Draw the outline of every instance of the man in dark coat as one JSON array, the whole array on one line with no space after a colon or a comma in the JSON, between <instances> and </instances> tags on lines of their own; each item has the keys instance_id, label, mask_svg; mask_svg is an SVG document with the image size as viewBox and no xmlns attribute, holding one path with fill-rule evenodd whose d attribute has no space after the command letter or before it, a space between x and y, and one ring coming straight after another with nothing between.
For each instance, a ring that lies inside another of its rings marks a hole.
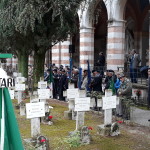
<instances>
[{"instance_id":1,"label":"man in dark coat","mask_svg":"<svg viewBox=\"0 0 150 150\"><path fill-rule=\"evenodd\" d=\"M59 82L59 100L63 100L64 102L65 98L64 96L63 98L63 90L64 92L67 88L67 76L65 71L64 68L61 72L61 76Z\"/></svg>"},{"instance_id":2,"label":"man in dark coat","mask_svg":"<svg viewBox=\"0 0 150 150\"><path fill-rule=\"evenodd\" d=\"M53 72L53 80L54 78L53 87L53 98L56 99L57 99L58 91L59 81L59 77L57 71L57 69L54 69Z\"/></svg>"},{"instance_id":3,"label":"man in dark coat","mask_svg":"<svg viewBox=\"0 0 150 150\"><path fill-rule=\"evenodd\" d=\"M107 70L106 73L106 77L104 82L105 84L105 89L112 89L113 94L115 94L115 87L114 84L111 83L116 83L117 79L117 77L114 72L113 70ZM113 86L114 86L114 87L110 87Z\"/></svg>"},{"instance_id":4,"label":"man in dark coat","mask_svg":"<svg viewBox=\"0 0 150 150\"><path fill-rule=\"evenodd\" d=\"M134 48L131 52L131 56L129 60L130 62L130 74L131 82L133 83L137 83L137 80L138 76L137 75L138 71L138 67L141 60L140 61L140 57L139 54L137 54L135 49Z\"/></svg>"},{"instance_id":5,"label":"man in dark coat","mask_svg":"<svg viewBox=\"0 0 150 150\"><path fill-rule=\"evenodd\" d=\"M93 80L92 78L91 86L92 92L91 93L92 97L96 98L95 99L95 105L96 103L95 107L95 110L97 110L97 100L100 94L101 96L102 94L102 76L101 76L99 71L94 70L93 72L92 70L93 76Z\"/></svg>"},{"instance_id":6,"label":"man in dark coat","mask_svg":"<svg viewBox=\"0 0 150 150\"><path fill-rule=\"evenodd\" d=\"M99 66L99 70L101 75L104 75L104 71L105 63L105 57L103 53L104 52L100 52L99 54L99 58L97 62L98 66Z\"/></svg>"}]
</instances>

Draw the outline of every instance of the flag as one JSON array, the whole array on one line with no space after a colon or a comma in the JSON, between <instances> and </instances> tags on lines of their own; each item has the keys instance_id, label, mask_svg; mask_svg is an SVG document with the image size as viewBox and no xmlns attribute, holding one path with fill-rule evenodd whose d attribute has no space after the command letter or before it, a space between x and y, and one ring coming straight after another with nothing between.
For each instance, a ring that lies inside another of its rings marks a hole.
<instances>
[{"instance_id":1,"label":"flag","mask_svg":"<svg viewBox=\"0 0 150 150\"><path fill-rule=\"evenodd\" d=\"M114 96L116 93L115 85L114 82L113 78L110 82L109 89L111 89Z\"/></svg>"},{"instance_id":2,"label":"flag","mask_svg":"<svg viewBox=\"0 0 150 150\"><path fill-rule=\"evenodd\" d=\"M79 68L79 72L78 83L78 88L81 89L82 76L82 68Z\"/></svg>"},{"instance_id":3,"label":"flag","mask_svg":"<svg viewBox=\"0 0 150 150\"><path fill-rule=\"evenodd\" d=\"M70 58L69 63L70 61L70 65L69 78L69 82L71 80L72 72L72 64L73 66L72 58Z\"/></svg>"},{"instance_id":4,"label":"flag","mask_svg":"<svg viewBox=\"0 0 150 150\"><path fill-rule=\"evenodd\" d=\"M91 74L89 61L88 59L87 64L88 77L87 90L87 91L91 91L90 86L89 88L91 81Z\"/></svg>"},{"instance_id":5,"label":"flag","mask_svg":"<svg viewBox=\"0 0 150 150\"><path fill-rule=\"evenodd\" d=\"M7 88L0 88L0 118L1 116L0 121L0 149L3 150L24 150L20 134L17 122L14 111L10 96Z\"/></svg>"}]
</instances>

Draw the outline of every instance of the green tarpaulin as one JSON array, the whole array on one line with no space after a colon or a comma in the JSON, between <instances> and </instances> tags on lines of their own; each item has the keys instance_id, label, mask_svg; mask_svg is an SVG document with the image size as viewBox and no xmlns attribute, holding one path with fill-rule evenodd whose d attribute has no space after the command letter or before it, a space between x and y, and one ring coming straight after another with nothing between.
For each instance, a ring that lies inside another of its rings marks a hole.
<instances>
[{"instance_id":1,"label":"green tarpaulin","mask_svg":"<svg viewBox=\"0 0 150 150\"><path fill-rule=\"evenodd\" d=\"M1 88L0 91L0 118L1 116L0 123L0 136L1 134L0 141L0 150L24 150L20 134L17 122L14 111L11 99L9 93L8 89L6 88Z\"/></svg>"}]
</instances>

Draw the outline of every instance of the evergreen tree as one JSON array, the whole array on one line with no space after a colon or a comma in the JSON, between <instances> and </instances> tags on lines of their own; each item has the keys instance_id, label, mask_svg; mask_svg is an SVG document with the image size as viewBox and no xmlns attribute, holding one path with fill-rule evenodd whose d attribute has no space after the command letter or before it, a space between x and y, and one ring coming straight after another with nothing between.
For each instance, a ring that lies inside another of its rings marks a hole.
<instances>
[{"instance_id":1,"label":"evergreen tree","mask_svg":"<svg viewBox=\"0 0 150 150\"><path fill-rule=\"evenodd\" d=\"M3 48L8 48L14 51L18 57L19 63L22 67L22 69L27 68L27 57L32 49L34 52L34 81L37 82L41 76L43 76L44 65L45 55L46 51L52 47L55 44L66 39L69 34L75 33L77 24L76 19L77 9L79 8L80 4L83 0L29 0L31 1L25 0L0 0L0 37L3 41ZM27 73L26 69L23 73ZM20 69L22 72L24 71Z\"/></svg>"}]
</instances>

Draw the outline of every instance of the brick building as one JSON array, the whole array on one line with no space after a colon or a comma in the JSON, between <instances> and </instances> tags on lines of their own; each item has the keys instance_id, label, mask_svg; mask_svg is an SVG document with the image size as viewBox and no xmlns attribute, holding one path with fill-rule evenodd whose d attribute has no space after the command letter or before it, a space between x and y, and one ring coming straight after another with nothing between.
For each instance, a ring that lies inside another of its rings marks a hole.
<instances>
[{"instance_id":1,"label":"brick building","mask_svg":"<svg viewBox=\"0 0 150 150\"><path fill-rule=\"evenodd\" d=\"M81 10L78 11L79 32L74 37L70 37L65 41L59 43L52 48L51 53L47 51L46 60L47 64L51 56L51 62L56 64L57 66L61 65L69 65L69 60L70 56L69 49L69 45L75 45L75 53L72 54L73 61L73 65L80 66L83 68L87 68L87 60L91 61L90 62L91 68L93 68L96 61L97 61L99 52L101 51L105 54L106 60L106 68L116 70L120 67L124 68L126 63L126 56L133 48L137 50L141 57L142 63L141 61L141 66L150 65L150 54L149 56L150 50L150 38L149 27L150 29L149 20L149 16L150 0L93 0L91 3L87 3L83 11ZM17 60L18 59L14 58L7 61L7 65L12 64L14 68L17 64ZM33 59L31 55L29 58L29 64L33 64Z\"/></svg>"}]
</instances>

